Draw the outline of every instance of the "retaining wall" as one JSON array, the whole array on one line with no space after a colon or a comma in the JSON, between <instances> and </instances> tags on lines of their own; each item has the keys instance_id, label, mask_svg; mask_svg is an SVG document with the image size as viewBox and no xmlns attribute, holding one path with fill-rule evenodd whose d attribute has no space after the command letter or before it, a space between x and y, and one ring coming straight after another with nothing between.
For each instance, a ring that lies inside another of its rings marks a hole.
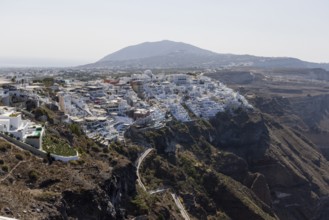
<instances>
[{"instance_id":1,"label":"retaining wall","mask_svg":"<svg viewBox=\"0 0 329 220\"><path fill-rule=\"evenodd\" d=\"M15 138L11 138L11 137L4 134L0 133L0 136L4 138L6 140L12 143L25 150L27 150L34 154L35 155L43 158L47 158L47 153L31 146L27 144L17 140Z\"/></svg>"},{"instance_id":2,"label":"retaining wall","mask_svg":"<svg viewBox=\"0 0 329 220\"><path fill-rule=\"evenodd\" d=\"M29 151L33 154L39 157L43 158L47 158L47 152L44 151L33 147L16 139L1 133L0 132L0 137L4 138L4 139L13 144L25 150ZM73 160L77 160L79 159L79 155L77 152L77 155L73 156L64 156L52 154L51 155L55 160L59 160L65 162L67 162Z\"/></svg>"},{"instance_id":3,"label":"retaining wall","mask_svg":"<svg viewBox=\"0 0 329 220\"><path fill-rule=\"evenodd\" d=\"M77 160L79 159L79 155L78 154L75 156L63 156L51 154L51 155L55 160L59 160L65 162L67 162L73 160Z\"/></svg>"}]
</instances>

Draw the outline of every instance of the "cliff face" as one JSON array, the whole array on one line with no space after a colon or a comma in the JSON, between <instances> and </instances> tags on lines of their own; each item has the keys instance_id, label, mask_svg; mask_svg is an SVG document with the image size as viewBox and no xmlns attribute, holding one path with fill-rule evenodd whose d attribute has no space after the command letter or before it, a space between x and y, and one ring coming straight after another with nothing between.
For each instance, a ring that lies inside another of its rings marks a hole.
<instances>
[{"instance_id":1,"label":"cliff face","mask_svg":"<svg viewBox=\"0 0 329 220\"><path fill-rule=\"evenodd\" d=\"M158 155L148 161L145 165L146 176L153 172L156 178L161 180L161 176L166 177L165 184L172 184L184 195L194 194L193 199L187 199L187 205L194 216L201 219L211 215L217 211L222 212L234 219L245 219L247 215L252 219L278 218L283 219L309 219L319 212L320 207L325 207L321 201L329 195L329 163L309 140L298 133L292 131L277 122L267 115L255 112L249 113L241 111L233 115L224 113L220 114L210 122L202 121L193 122L187 125L173 122L166 127L156 131L140 131L131 129L129 135L133 138L138 138L152 144L157 150ZM192 189L182 183L190 179L189 184L196 186ZM239 206L240 216L233 211ZM204 213L194 210L209 210ZM246 197L251 203L246 202Z\"/></svg>"},{"instance_id":2,"label":"cliff face","mask_svg":"<svg viewBox=\"0 0 329 220\"><path fill-rule=\"evenodd\" d=\"M124 219L126 214L126 207L132 196L136 193L135 188L135 182L136 178L135 173L135 169L130 163L125 166L116 168L113 172L110 178L106 178L96 186L90 189L81 189L78 191L67 190L63 192L62 198L58 205L61 216L73 217L79 219Z\"/></svg>"},{"instance_id":3,"label":"cliff face","mask_svg":"<svg viewBox=\"0 0 329 220\"><path fill-rule=\"evenodd\" d=\"M251 172L258 172L264 175L272 195L273 208L278 215L284 219L310 219L314 214L316 206L321 197L329 195L329 181L328 177L329 166L328 162L312 143L298 133L292 131L276 122L268 116L255 113L247 116L239 115L232 120L238 122L239 126L232 125L231 119L226 121L222 116L218 118L213 122L216 124L217 138L214 144L226 150L229 150L240 156L246 160ZM230 139L229 136L235 137L240 135L241 139Z\"/></svg>"},{"instance_id":4,"label":"cliff face","mask_svg":"<svg viewBox=\"0 0 329 220\"><path fill-rule=\"evenodd\" d=\"M276 117L277 121L287 126L296 130L309 139L318 147L327 159L329 158L328 133L329 135L329 95L325 94L321 94L317 95L310 95L294 97L287 98L277 97L266 98L258 97L252 101L254 105L262 111Z\"/></svg>"}]
</instances>

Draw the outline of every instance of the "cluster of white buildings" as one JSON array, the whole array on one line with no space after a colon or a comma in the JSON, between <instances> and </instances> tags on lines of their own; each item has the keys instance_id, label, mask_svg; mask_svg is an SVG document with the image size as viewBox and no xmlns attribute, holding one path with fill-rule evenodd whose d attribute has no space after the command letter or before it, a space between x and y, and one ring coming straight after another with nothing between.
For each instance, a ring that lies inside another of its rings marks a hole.
<instances>
[{"instance_id":1,"label":"cluster of white buildings","mask_svg":"<svg viewBox=\"0 0 329 220\"><path fill-rule=\"evenodd\" d=\"M172 75L165 75L155 76L156 80L149 80L144 82L144 97L148 100L157 103L157 106L170 112L177 120L185 122L191 120L188 111L192 112L194 116L209 119L215 116L218 112L231 111L239 108L248 109L252 109L252 107L243 96L222 84L209 78L202 75L174 74Z\"/></svg>"},{"instance_id":2,"label":"cluster of white buildings","mask_svg":"<svg viewBox=\"0 0 329 220\"><path fill-rule=\"evenodd\" d=\"M23 120L21 113L16 111L14 107L0 106L0 132L6 135L28 144L36 148L41 149L42 147L42 138L44 130L41 126L34 123L28 120Z\"/></svg>"},{"instance_id":3,"label":"cluster of white buildings","mask_svg":"<svg viewBox=\"0 0 329 220\"><path fill-rule=\"evenodd\" d=\"M169 106L169 110L176 120L180 121L185 122L191 121L191 119L188 113L184 107L181 104L177 103L171 103Z\"/></svg>"},{"instance_id":4,"label":"cluster of white buildings","mask_svg":"<svg viewBox=\"0 0 329 220\"><path fill-rule=\"evenodd\" d=\"M191 75L187 74L170 74L172 75L160 74L154 75L150 70L143 73L113 79L97 80L86 83L76 81L70 85L69 89L63 89L58 93L60 110L67 114L70 121L81 123L88 136L104 144L122 137L125 130L132 124L139 126L159 127L163 126L164 122L173 118L179 121L186 122L191 121L193 117L201 117L207 119L216 116L217 112L230 111L240 108L251 109L252 107L243 96L222 84L200 74Z\"/></svg>"},{"instance_id":5,"label":"cluster of white buildings","mask_svg":"<svg viewBox=\"0 0 329 220\"><path fill-rule=\"evenodd\" d=\"M58 103L59 109L65 113L68 117L68 122L75 122L81 124L86 134L91 138L105 145L114 140L123 139L123 134L133 123L140 126L146 126L151 124L155 126L159 126L159 122L164 118L165 114L158 109L152 106L146 101L140 98L134 90L138 87L132 77L121 77L120 79L98 80L86 83L76 81L71 83L70 88L63 88L58 94Z\"/></svg>"},{"instance_id":6,"label":"cluster of white buildings","mask_svg":"<svg viewBox=\"0 0 329 220\"><path fill-rule=\"evenodd\" d=\"M243 96L219 82L199 74L153 74L148 70L143 73L126 76L116 76L116 78L98 79L86 82L82 82L77 79L71 81L65 80L66 86L51 86L52 91L57 93L58 101L50 100L47 96L39 94L38 88L42 94L42 88L35 85L21 84L16 84L16 90L4 89L0 90L0 96L3 102L10 102L13 96L17 98L24 97L28 97L37 101L54 104L65 114L64 121L70 123L74 122L80 124L88 136L105 145L114 140L122 139L125 131L133 124L139 127L151 127L158 128L163 126L166 121L174 119L179 121L186 122L193 120L197 117L209 119L215 116L218 112L231 111L240 108L251 109L252 107ZM0 131L10 132L18 138L25 141L32 137L31 132L30 125L23 120L19 120L15 115L8 111L0 116Z\"/></svg>"}]
</instances>

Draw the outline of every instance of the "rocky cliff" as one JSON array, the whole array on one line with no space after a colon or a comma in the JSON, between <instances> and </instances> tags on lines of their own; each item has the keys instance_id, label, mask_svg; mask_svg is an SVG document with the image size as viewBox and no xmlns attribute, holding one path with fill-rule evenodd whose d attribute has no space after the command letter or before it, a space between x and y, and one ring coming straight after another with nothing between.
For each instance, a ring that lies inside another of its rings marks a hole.
<instances>
[{"instance_id":1,"label":"rocky cliff","mask_svg":"<svg viewBox=\"0 0 329 220\"><path fill-rule=\"evenodd\" d=\"M157 183L173 186L182 196L187 207L194 217L198 219L204 219L211 216L217 218L219 212L231 219L310 219L326 207L322 201L329 195L329 163L312 143L300 134L280 124L268 115L257 112L248 113L241 111L234 114L222 113L209 122L201 120L185 124L174 122L159 130L140 131L134 128L130 130L129 136L150 143L157 149L157 153L146 163L144 169L146 182L153 186Z\"/></svg>"},{"instance_id":2,"label":"rocky cliff","mask_svg":"<svg viewBox=\"0 0 329 220\"><path fill-rule=\"evenodd\" d=\"M252 101L254 105L262 111L276 117L277 121L299 132L315 143L327 159L329 158L329 147L327 143L328 142L329 124L329 95L325 94L320 94L316 95L311 95L292 97L285 98L276 96L269 98L258 97Z\"/></svg>"}]
</instances>

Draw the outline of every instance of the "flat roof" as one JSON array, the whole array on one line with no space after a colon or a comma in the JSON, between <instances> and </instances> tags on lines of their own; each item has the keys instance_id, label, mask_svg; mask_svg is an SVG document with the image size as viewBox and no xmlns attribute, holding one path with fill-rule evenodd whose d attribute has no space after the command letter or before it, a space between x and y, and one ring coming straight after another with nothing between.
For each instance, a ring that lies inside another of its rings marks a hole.
<instances>
[{"instance_id":1,"label":"flat roof","mask_svg":"<svg viewBox=\"0 0 329 220\"><path fill-rule=\"evenodd\" d=\"M13 82L12 81L8 79L0 78L0 85L9 84L13 84Z\"/></svg>"}]
</instances>

